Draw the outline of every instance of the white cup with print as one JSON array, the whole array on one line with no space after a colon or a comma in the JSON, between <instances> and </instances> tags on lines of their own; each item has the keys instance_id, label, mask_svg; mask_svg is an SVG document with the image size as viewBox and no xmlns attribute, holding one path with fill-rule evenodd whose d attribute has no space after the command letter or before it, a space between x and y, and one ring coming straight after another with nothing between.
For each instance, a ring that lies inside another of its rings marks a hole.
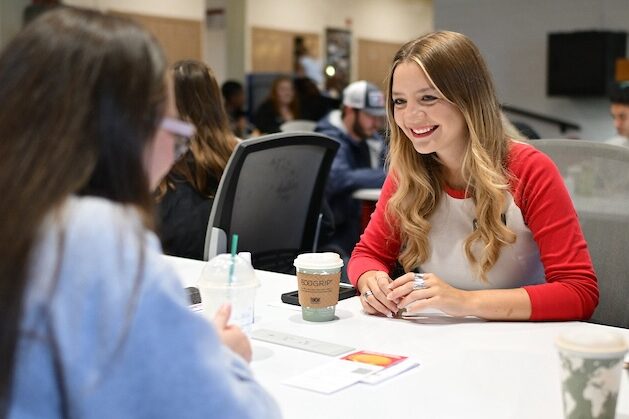
<instances>
[{"instance_id":1,"label":"white cup with print","mask_svg":"<svg viewBox=\"0 0 629 419\"><path fill-rule=\"evenodd\" d=\"M564 412L565 418L574 419L580 418L611 419L615 418L616 407L625 355L629 349L629 345L622 335L612 330L587 328L568 330L557 337L555 342L558 350L561 366L561 382Z\"/></svg>"}]
</instances>

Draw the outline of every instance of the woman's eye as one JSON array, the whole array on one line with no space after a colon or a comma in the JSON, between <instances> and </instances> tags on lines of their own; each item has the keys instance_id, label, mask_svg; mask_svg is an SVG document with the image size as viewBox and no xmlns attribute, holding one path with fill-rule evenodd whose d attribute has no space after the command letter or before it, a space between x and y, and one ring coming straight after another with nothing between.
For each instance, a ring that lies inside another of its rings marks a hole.
<instances>
[{"instance_id":1,"label":"woman's eye","mask_svg":"<svg viewBox=\"0 0 629 419\"><path fill-rule=\"evenodd\" d=\"M400 106L406 103L404 99L393 99L393 102L394 106Z\"/></svg>"},{"instance_id":2,"label":"woman's eye","mask_svg":"<svg viewBox=\"0 0 629 419\"><path fill-rule=\"evenodd\" d=\"M430 95L425 95L421 97L422 102L433 102L437 100L438 98L434 96Z\"/></svg>"}]
</instances>

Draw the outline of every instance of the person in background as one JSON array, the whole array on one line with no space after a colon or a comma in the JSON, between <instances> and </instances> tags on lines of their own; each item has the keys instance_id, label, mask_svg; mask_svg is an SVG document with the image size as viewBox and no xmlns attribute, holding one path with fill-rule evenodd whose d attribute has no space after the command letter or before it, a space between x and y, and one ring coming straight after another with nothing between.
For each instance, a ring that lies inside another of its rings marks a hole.
<instances>
[{"instance_id":1,"label":"person in background","mask_svg":"<svg viewBox=\"0 0 629 419\"><path fill-rule=\"evenodd\" d=\"M222 105L221 94L214 73L203 63L192 60L176 62L172 69L177 109L180 116L195 125L196 132L192 137L189 149L176 162L166 177L161 181L157 191L158 213L158 230L164 252L170 255L202 260L203 256L206 232L213 201L224 169L238 141L231 131L225 111Z\"/></svg>"},{"instance_id":2,"label":"person in background","mask_svg":"<svg viewBox=\"0 0 629 419\"><path fill-rule=\"evenodd\" d=\"M383 93L375 86L367 81L357 81L344 88L342 109L331 112L317 124L315 131L336 139L340 145L332 165L326 188L326 199L332 211L334 220L334 232L330 240L323 245L348 257L359 238L361 231L361 203L350 195L356 190L363 188L381 188L385 178L382 158L372 163L372 156L367 140L374 137L383 142L378 133L382 118L385 114Z\"/></svg>"},{"instance_id":3,"label":"person in background","mask_svg":"<svg viewBox=\"0 0 629 419\"><path fill-rule=\"evenodd\" d=\"M260 134L266 134L275 133L280 131L280 126L285 122L297 119L300 119L300 114L298 101L295 92L292 79L288 76L280 76L273 81L269 96L258 108L254 117L253 122Z\"/></svg>"},{"instance_id":4,"label":"person in background","mask_svg":"<svg viewBox=\"0 0 629 419\"><path fill-rule=\"evenodd\" d=\"M247 139L251 134L253 128L247 117L245 110L245 96L243 87L240 82L233 80L227 80L222 84L221 89L224 101L224 105L229 121L231 129L235 136L241 139Z\"/></svg>"},{"instance_id":5,"label":"person in background","mask_svg":"<svg viewBox=\"0 0 629 419\"><path fill-rule=\"evenodd\" d=\"M318 90L323 90L325 81L321 60L318 59L313 56L308 49L302 36L296 36L294 39L294 72L297 78L306 78L310 79Z\"/></svg>"},{"instance_id":6,"label":"person in background","mask_svg":"<svg viewBox=\"0 0 629 419\"><path fill-rule=\"evenodd\" d=\"M323 95L311 79L304 77L299 77L294 79L294 86L300 107L300 119L317 122L331 111L339 107L340 101Z\"/></svg>"},{"instance_id":7,"label":"person in background","mask_svg":"<svg viewBox=\"0 0 629 419\"><path fill-rule=\"evenodd\" d=\"M606 143L624 146L629 146L629 81L615 84L612 88L609 97L611 103L610 108L610 112L614 122L614 126L618 135L606 141Z\"/></svg>"},{"instance_id":8,"label":"person in background","mask_svg":"<svg viewBox=\"0 0 629 419\"><path fill-rule=\"evenodd\" d=\"M349 277L361 293L361 302L365 312L390 316L404 312L411 314L427 309L437 309L453 316L472 316L494 320L582 320L590 317L599 302L597 280L576 213L559 171L550 159L530 145L510 139L506 134L491 77L479 51L469 38L459 33L443 31L427 34L403 45L393 59L387 87L387 116L390 129L389 172L375 211L350 260ZM393 274L397 262L405 272L399 276Z\"/></svg>"},{"instance_id":9,"label":"person in background","mask_svg":"<svg viewBox=\"0 0 629 419\"><path fill-rule=\"evenodd\" d=\"M169 169L181 141L178 136L194 128L178 119L170 80L166 76L164 56L155 39L132 21L94 11L61 8L36 18L6 46L0 57L0 181L3 198L0 202L0 357L0 418L67 418L71 417L136 418L244 418L279 417L277 405L253 378L247 364L252 352L247 338L237 327L228 325L229 305L221 308L213 325L189 309L182 284L161 254L159 242L152 232L152 189Z\"/></svg>"}]
</instances>

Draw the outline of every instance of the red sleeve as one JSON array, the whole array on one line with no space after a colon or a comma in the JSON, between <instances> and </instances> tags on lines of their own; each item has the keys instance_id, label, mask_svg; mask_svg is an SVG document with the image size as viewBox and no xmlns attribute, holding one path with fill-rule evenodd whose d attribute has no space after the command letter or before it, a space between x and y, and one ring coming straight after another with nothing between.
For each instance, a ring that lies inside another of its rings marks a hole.
<instances>
[{"instance_id":1,"label":"red sleeve","mask_svg":"<svg viewBox=\"0 0 629 419\"><path fill-rule=\"evenodd\" d=\"M392 226L388 223L385 217L386 207L389 199L396 189L396 184L390 171L382 188L380 197L372 214L369 223L353 251L348 267L348 275L351 283L355 286L359 277L364 273L371 270L379 270L387 272L391 272L394 266L399 253L400 246L399 237Z\"/></svg>"},{"instance_id":2,"label":"red sleeve","mask_svg":"<svg viewBox=\"0 0 629 419\"><path fill-rule=\"evenodd\" d=\"M586 243L573 204L560 173L550 158L529 145L513 143L509 167L514 176L512 183L516 205L521 209L525 222L531 231L539 249L541 260L545 270L546 284L524 286L530 298L532 306L531 320L574 320L589 319L598 303L598 285Z\"/></svg>"}]
</instances>

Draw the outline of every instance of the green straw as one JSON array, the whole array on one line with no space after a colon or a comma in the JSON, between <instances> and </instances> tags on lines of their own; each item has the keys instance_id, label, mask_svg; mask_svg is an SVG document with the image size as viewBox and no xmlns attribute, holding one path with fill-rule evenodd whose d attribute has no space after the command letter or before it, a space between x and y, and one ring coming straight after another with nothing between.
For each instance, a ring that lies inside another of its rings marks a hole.
<instances>
[{"instance_id":1,"label":"green straw","mask_svg":"<svg viewBox=\"0 0 629 419\"><path fill-rule=\"evenodd\" d=\"M235 266L235 258L237 249L238 241L238 237L237 233L232 235L231 248L231 264L229 274L229 284L232 285Z\"/></svg>"}]
</instances>

